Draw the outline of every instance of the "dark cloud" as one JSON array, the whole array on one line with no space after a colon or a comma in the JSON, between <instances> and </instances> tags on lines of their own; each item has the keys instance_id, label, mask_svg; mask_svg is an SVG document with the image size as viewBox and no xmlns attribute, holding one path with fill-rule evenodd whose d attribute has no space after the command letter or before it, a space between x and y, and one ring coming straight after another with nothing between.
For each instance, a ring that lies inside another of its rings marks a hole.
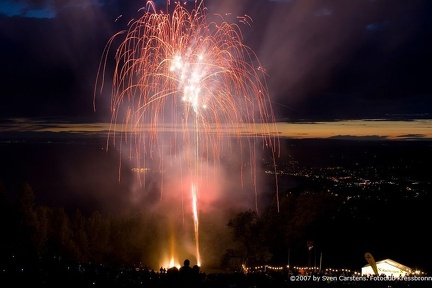
<instances>
[{"instance_id":1,"label":"dark cloud","mask_svg":"<svg viewBox=\"0 0 432 288\"><path fill-rule=\"evenodd\" d=\"M329 139L339 140L362 141L380 141L387 140L388 138L384 136L377 135L361 136L343 135L339 135L335 136L329 137Z\"/></svg>"},{"instance_id":2,"label":"dark cloud","mask_svg":"<svg viewBox=\"0 0 432 288\"><path fill-rule=\"evenodd\" d=\"M115 20L120 11L117 6L105 7L98 5L78 5L79 2L72 4L68 0L61 3L56 3L56 7L61 7L65 9L56 9L57 13L55 18L47 19L42 19L22 17L0 17L0 39L4 45L1 49L2 54L8 57L2 57L1 63L4 68L0 73L5 82L2 92L4 101L0 106L4 116L15 115L43 116L81 114L80 111L89 113L92 109L92 95L97 69L102 52L107 41L120 27L116 27Z\"/></svg>"},{"instance_id":3,"label":"dark cloud","mask_svg":"<svg viewBox=\"0 0 432 288\"><path fill-rule=\"evenodd\" d=\"M105 1L93 0L25 0L4 0L0 5L0 13L9 16L16 16L30 18L52 18L56 17L59 12L63 10L66 10L72 7L79 7L84 8L94 6L99 6L103 5Z\"/></svg>"},{"instance_id":4,"label":"dark cloud","mask_svg":"<svg viewBox=\"0 0 432 288\"><path fill-rule=\"evenodd\" d=\"M214 14L222 16L226 21L238 24L242 31L245 43L253 48L269 76L266 80L278 118L289 120L302 119L379 118L385 115L403 114L430 115L432 87L429 80L431 63L432 30L428 15L432 8L432 2L421 0L395 2L390 0L326 1L215 0L204 1L209 20L222 20ZM3 115L17 115L82 114L93 115L92 98L97 68L104 47L110 37L116 32L126 28L129 21L140 16L139 8L146 5L143 1L52 0L20 1L7 0L0 4L0 38L2 45L0 52L5 56L0 61L3 68L0 76L4 81L0 109ZM42 19L32 17L36 12L51 15ZM155 1L162 10L166 1ZM100 107L102 115L109 109ZM192 7L196 4L192 2L185 5Z\"/></svg>"},{"instance_id":5,"label":"dark cloud","mask_svg":"<svg viewBox=\"0 0 432 288\"><path fill-rule=\"evenodd\" d=\"M426 136L428 135L420 134L403 134L405 135L401 135L397 137L401 139L402 140L414 140L416 141L421 140L425 140L429 141L432 139Z\"/></svg>"},{"instance_id":6,"label":"dark cloud","mask_svg":"<svg viewBox=\"0 0 432 288\"><path fill-rule=\"evenodd\" d=\"M279 117L325 119L375 117L393 113L399 113L407 107L403 103L409 104L411 114L420 109L424 111L427 106L417 105L410 99L419 99L424 102L431 97L430 73L428 69L432 63L430 54L431 44L431 23L428 19L428 15L432 8L431 3L426 1L395 2L386 0L370 1L241 1L211 1L210 7L238 15L248 14L253 21L250 27L243 27L245 39L256 51L269 75L268 84Z\"/></svg>"},{"instance_id":7,"label":"dark cloud","mask_svg":"<svg viewBox=\"0 0 432 288\"><path fill-rule=\"evenodd\" d=\"M40 18L52 18L53 14L50 8L47 1L29 1L9 0L5 0L0 3L0 13L9 16L35 17Z\"/></svg>"}]
</instances>

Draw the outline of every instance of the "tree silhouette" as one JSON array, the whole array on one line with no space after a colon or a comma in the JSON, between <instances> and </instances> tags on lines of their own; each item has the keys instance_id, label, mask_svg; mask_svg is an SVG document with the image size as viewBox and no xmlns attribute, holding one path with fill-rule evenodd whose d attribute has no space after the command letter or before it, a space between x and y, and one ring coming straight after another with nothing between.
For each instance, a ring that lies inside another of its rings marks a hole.
<instances>
[{"instance_id":1,"label":"tree silhouette","mask_svg":"<svg viewBox=\"0 0 432 288\"><path fill-rule=\"evenodd\" d=\"M230 219L227 226L232 230L235 247L227 250L223 257L223 262L227 264L230 260L233 263L239 262L243 265L250 266L260 263L266 262L272 257L268 250L268 246L265 244L263 232L264 232L264 223L260 219L255 211L249 210L240 212Z\"/></svg>"}]
</instances>

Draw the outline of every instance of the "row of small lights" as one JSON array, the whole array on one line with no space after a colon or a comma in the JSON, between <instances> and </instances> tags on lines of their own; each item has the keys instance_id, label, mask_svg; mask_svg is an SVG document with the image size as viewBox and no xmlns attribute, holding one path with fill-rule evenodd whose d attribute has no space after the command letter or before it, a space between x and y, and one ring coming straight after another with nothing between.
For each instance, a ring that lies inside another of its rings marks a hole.
<instances>
[{"instance_id":1,"label":"row of small lights","mask_svg":"<svg viewBox=\"0 0 432 288\"><path fill-rule=\"evenodd\" d=\"M290 269L289 265L285 266L274 266L264 265L266 266L247 267L243 266L244 269L249 271L254 270L261 270L265 269L276 270ZM323 271L328 272L344 272L349 273L360 274L360 272L349 270L351 269L339 269L327 268ZM294 266L292 268L295 270L320 271L319 267L308 267Z\"/></svg>"},{"instance_id":2,"label":"row of small lights","mask_svg":"<svg viewBox=\"0 0 432 288\"><path fill-rule=\"evenodd\" d=\"M247 267L243 266L243 269L248 271L257 270L269 269L272 270L277 270L290 269L289 265L285 266L272 266L266 265L264 266L258 266L251 268L252 267L245 268ZM355 275L361 275L361 273L357 271L353 271L349 269L340 269L326 268L324 271L327 273L337 273L341 272L348 273L352 273ZM319 267L308 267L294 266L292 268L295 270L318 271L320 271ZM426 274L426 273L419 270L415 270L413 273L417 275L422 274Z\"/></svg>"}]
</instances>

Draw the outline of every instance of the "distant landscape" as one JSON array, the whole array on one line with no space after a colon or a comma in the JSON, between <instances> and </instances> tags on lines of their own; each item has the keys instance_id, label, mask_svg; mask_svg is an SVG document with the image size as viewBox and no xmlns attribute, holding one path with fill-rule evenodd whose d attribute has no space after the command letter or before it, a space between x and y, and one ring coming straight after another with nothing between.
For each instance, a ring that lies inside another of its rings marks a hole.
<instances>
[{"instance_id":1,"label":"distant landscape","mask_svg":"<svg viewBox=\"0 0 432 288\"><path fill-rule=\"evenodd\" d=\"M275 171L269 156L263 155L260 162L259 190L259 208L258 219L267 223L263 232L269 255L264 264L279 265L316 266L352 269L358 271L367 264L363 256L365 252L372 252L377 260L389 258L415 269L428 272L432 270L429 259L432 255L428 247L431 237L427 232L432 186L432 178L427 168L432 160L432 142L316 140L286 140L281 140L281 157L277 159L278 198L280 203L276 203ZM73 218L78 210L91 220L96 211L102 216L123 215L125 211L141 214L140 204L132 204L131 183L135 181L133 170L124 165L122 180L118 180L118 152L114 150L107 153L103 139L92 139L83 139L44 141L18 141L0 144L1 159L0 176L2 191L9 200L17 199L25 184L33 191L36 205L62 209ZM252 207L244 210L230 210L216 218L221 222L214 226L212 215L204 215L201 223L202 238L213 251L207 253L211 268L220 268L228 248L221 245L230 245L235 242L229 238L234 227L227 224L242 213L253 211ZM146 197L139 198L143 206L158 202L158 196L147 192ZM211 240L213 234L223 231L219 246ZM314 242L313 253L308 252L306 244L308 240ZM157 216L146 214L149 218L144 222ZM215 228L205 227L206 223Z\"/></svg>"}]
</instances>

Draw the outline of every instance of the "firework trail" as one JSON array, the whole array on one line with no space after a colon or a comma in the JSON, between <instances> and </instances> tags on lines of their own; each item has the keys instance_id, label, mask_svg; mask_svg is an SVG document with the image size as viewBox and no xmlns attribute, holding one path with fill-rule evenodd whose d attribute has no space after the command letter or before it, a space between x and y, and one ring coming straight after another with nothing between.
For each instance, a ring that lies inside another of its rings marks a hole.
<instances>
[{"instance_id":1,"label":"firework trail","mask_svg":"<svg viewBox=\"0 0 432 288\"><path fill-rule=\"evenodd\" d=\"M249 147L249 152L242 156L249 159L253 184L256 188L255 140L261 139L264 148L271 150L274 157L277 147L277 139L274 133L274 118L266 85L262 78L266 76L254 52L247 46L242 43L241 31L236 24L228 24L220 17L218 22L207 22L206 9L201 1L196 2L190 10L178 1L171 12L158 12L153 2L149 1L143 10L143 15L137 20L130 22L127 30L119 32L112 37L105 48L96 81L101 90L104 85L108 56L115 39L124 37L115 53L115 64L112 82L111 109L112 113L109 139L117 133L121 134L120 145L129 145L130 158L135 159L137 167L147 167L147 159L157 160L160 171L164 171L165 159L182 153L182 167L192 178L193 217L195 222L195 238L198 248L198 219L199 183L202 178L213 178L199 166L204 162L216 167L227 138L235 139L241 147ZM167 135L169 131L170 153L162 150L161 135ZM145 178L141 181L145 184Z\"/></svg>"}]
</instances>

